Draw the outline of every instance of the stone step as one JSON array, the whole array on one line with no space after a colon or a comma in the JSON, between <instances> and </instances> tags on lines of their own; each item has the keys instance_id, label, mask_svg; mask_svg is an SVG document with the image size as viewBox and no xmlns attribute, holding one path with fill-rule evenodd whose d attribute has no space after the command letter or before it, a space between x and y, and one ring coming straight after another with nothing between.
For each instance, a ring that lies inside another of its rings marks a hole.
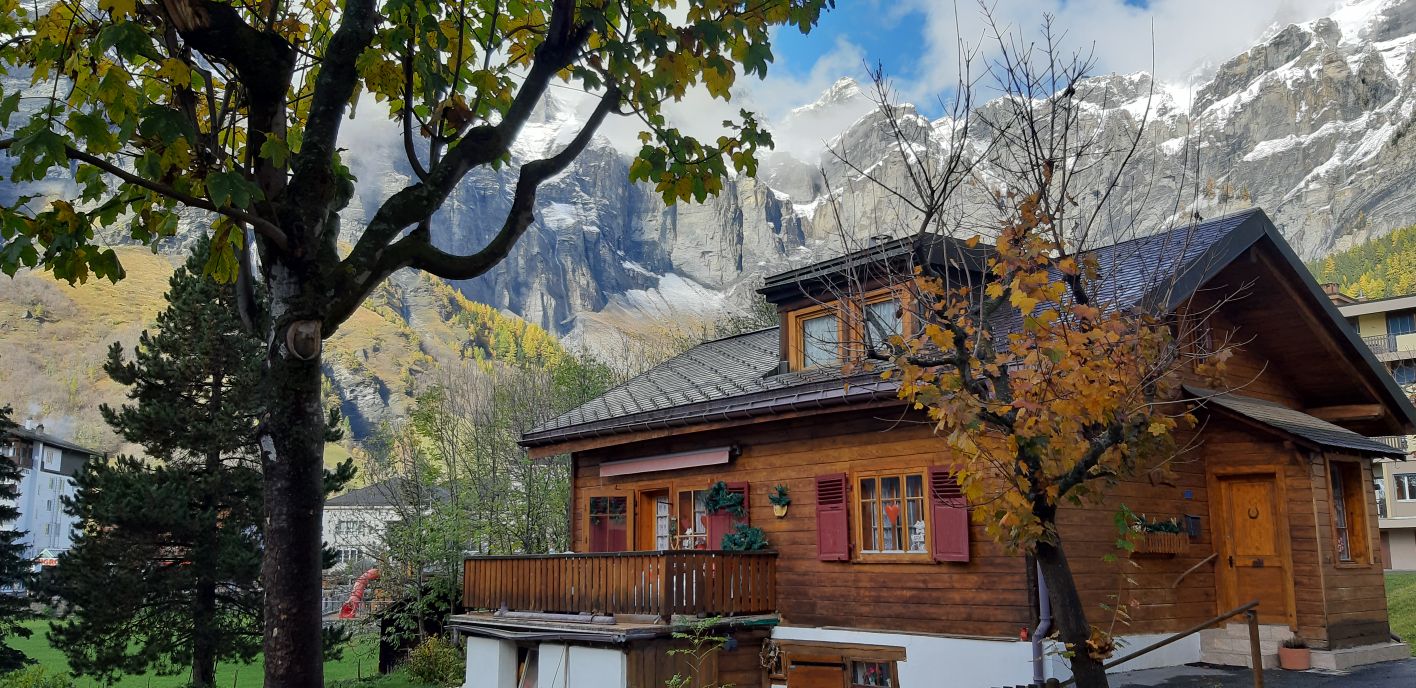
<instances>
[{"instance_id":1,"label":"stone step","mask_svg":"<svg viewBox=\"0 0 1416 688\"><path fill-rule=\"evenodd\" d=\"M1248 652L1241 653L1227 652L1201 652L1201 662L1224 666L1251 667L1251 658ZM1266 653L1261 655L1261 661L1263 668L1268 669L1278 668L1278 656L1276 652L1270 654Z\"/></svg>"},{"instance_id":2,"label":"stone step","mask_svg":"<svg viewBox=\"0 0 1416 688\"><path fill-rule=\"evenodd\" d=\"M1246 637L1211 637L1201 637L1201 652L1212 652L1246 654L1250 654L1250 640ZM1280 641L1266 640L1261 640L1259 644L1261 654L1276 654L1280 645Z\"/></svg>"}]
</instances>

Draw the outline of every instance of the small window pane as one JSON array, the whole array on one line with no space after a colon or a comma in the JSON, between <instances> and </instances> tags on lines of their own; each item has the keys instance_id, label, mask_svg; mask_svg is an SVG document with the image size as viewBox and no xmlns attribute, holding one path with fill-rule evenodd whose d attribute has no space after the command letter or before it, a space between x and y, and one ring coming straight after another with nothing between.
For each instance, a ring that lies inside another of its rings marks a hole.
<instances>
[{"instance_id":1,"label":"small window pane","mask_svg":"<svg viewBox=\"0 0 1416 688\"><path fill-rule=\"evenodd\" d=\"M1393 376L1398 383L1403 385L1416 384L1416 364L1408 363L1395 366L1392 370Z\"/></svg>"},{"instance_id":2,"label":"small window pane","mask_svg":"<svg viewBox=\"0 0 1416 688\"><path fill-rule=\"evenodd\" d=\"M853 661L851 678L852 686L873 687L877 686L890 687L894 686L890 662L873 662Z\"/></svg>"},{"instance_id":3,"label":"small window pane","mask_svg":"<svg viewBox=\"0 0 1416 688\"><path fill-rule=\"evenodd\" d=\"M861 528L862 550L871 551L877 551L881 549L878 537L878 502L876 498L876 480L871 478L861 480Z\"/></svg>"},{"instance_id":4,"label":"small window pane","mask_svg":"<svg viewBox=\"0 0 1416 688\"><path fill-rule=\"evenodd\" d=\"M866 319L871 344L878 348L888 345L889 338L903 333L902 313L899 301L892 299L869 304L865 308L867 312Z\"/></svg>"},{"instance_id":5,"label":"small window pane","mask_svg":"<svg viewBox=\"0 0 1416 688\"><path fill-rule=\"evenodd\" d=\"M1387 331L1389 335L1398 335L1416 333L1416 311L1403 311L1399 312L1388 313L1386 317L1387 321Z\"/></svg>"},{"instance_id":6,"label":"small window pane","mask_svg":"<svg viewBox=\"0 0 1416 688\"><path fill-rule=\"evenodd\" d=\"M839 363L839 327L837 318L833 313L807 319L802 322L803 332L803 362L805 367L811 367Z\"/></svg>"}]
</instances>

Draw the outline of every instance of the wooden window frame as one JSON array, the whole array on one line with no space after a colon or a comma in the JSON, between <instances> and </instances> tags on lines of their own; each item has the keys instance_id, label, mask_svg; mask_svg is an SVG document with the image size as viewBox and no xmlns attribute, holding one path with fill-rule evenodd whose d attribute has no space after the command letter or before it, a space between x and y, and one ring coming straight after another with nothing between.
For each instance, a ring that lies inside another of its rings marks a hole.
<instances>
[{"instance_id":1,"label":"wooden window frame","mask_svg":"<svg viewBox=\"0 0 1416 688\"><path fill-rule=\"evenodd\" d=\"M914 333L915 317L912 298L908 290L899 286L889 286L870 291L852 303L852 319L851 336L846 338L852 344L858 346L857 357L862 358L867 354L866 347L869 323L865 315L865 309L870 306L889 301L897 302L901 313L901 336L907 338Z\"/></svg>"},{"instance_id":2,"label":"wooden window frame","mask_svg":"<svg viewBox=\"0 0 1416 688\"><path fill-rule=\"evenodd\" d=\"M838 340L838 362L844 364L865 358L866 322L863 309L867 306L889 300L897 300L902 310L901 325L903 335L907 337L916 332L918 315L914 311L914 299L906 285L892 285L871 290L856 298L841 299L815 304L787 312L785 317L787 330L787 359L789 368L794 371L809 369L805 364L805 345L804 322L825 315L834 314L837 320Z\"/></svg>"},{"instance_id":3,"label":"wooden window frame","mask_svg":"<svg viewBox=\"0 0 1416 688\"><path fill-rule=\"evenodd\" d=\"M685 496L692 501L692 493L706 491L711 488L712 482L685 481L684 483L674 483L672 490L674 497L672 505L673 509L673 520L675 531L673 542L675 549L697 549L682 547L680 541L684 536L682 526L685 516L682 512ZM703 526L702 536L707 550L707 527L706 522ZM690 502L690 511L688 515L691 519L692 506ZM696 534L698 524L694 523Z\"/></svg>"},{"instance_id":4,"label":"wooden window frame","mask_svg":"<svg viewBox=\"0 0 1416 688\"><path fill-rule=\"evenodd\" d=\"M813 368L824 367L824 365L805 366L805 322L820 317L835 317L837 322L837 364L845 362L845 341L848 333L845 321L838 302L832 302L821 304L792 311L787 314L788 338L788 357L789 365L792 370L803 370Z\"/></svg>"},{"instance_id":5,"label":"wooden window frame","mask_svg":"<svg viewBox=\"0 0 1416 688\"><path fill-rule=\"evenodd\" d=\"M1362 461L1358 459L1328 457L1326 482L1329 494L1329 519L1332 538L1333 565L1338 568L1370 568L1373 564L1374 549L1369 528L1370 513L1367 507L1367 494ZM1343 532L1338 525L1339 496L1334 488L1334 476L1340 476L1343 492L1341 499L1346 524L1347 547L1351 555L1350 561L1341 559L1338 553L1337 544ZM1341 475L1337 472L1340 466L1343 471L1355 471L1356 481L1348 481L1349 475ZM1356 496L1352 501L1349 496Z\"/></svg>"},{"instance_id":6,"label":"wooden window frame","mask_svg":"<svg viewBox=\"0 0 1416 688\"><path fill-rule=\"evenodd\" d=\"M823 664L834 664L842 667L843 688L851 688L851 669L854 662L888 663L891 667L893 685L899 687L898 663L907 659L906 648L899 646L872 645L826 641L796 640L772 640L778 649L780 675L769 675L770 680L786 682L793 661Z\"/></svg>"},{"instance_id":7,"label":"wooden window frame","mask_svg":"<svg viewBox=\"0 0 1416 688\"><path fill-rule=\"evenodd\" d=\"M584 519L584 531L585 535L584 546L585 551L592 553L596 551L591 548L592 539L591 507L593 499L605 497L617 497L626 499L626 545L627 549L622 551L634 551L636 534L635 529L635 523L637 495L636 491L614 488L598 488L586 490L585 502L582 507L576 509L576 517Z\"/></svg>"},{"instance_id":8,"label":"wooden window frame","mask_svg":"<svg viewBox=\"0 0 1416 688\"><path fill-rule=\"evenodd\" d=\"M865 684L858 684L853 681L854 665L860 663L882 664L888 667L890 688L899 688L900 684L897 660L874 657L868 658L852 657L846 656L845 660L846 688L874 688Z\"/></svg>"},{"instance_id":9,"label":"wooden window frame","mask_svg":"<svg viewBox=\"0 0 1416 688\"><path fill-rule=\"evenodd\" d=\"M930 505L929 480L929 467L881 469L859 471L848 474L848 498L850 521L849 533L851 548L851 561L865 563L932 563L934 559L931 545L934 526ZM921 502L925 524L925 549L919 552L899 551L870 551L865 549L862 529L865 524L862 512L861 483L863 479L886 477L901 477L901 505L906 501L905 492L906 477L916 475L920 478L922 490Z\"/></svg>"}]
</instances>

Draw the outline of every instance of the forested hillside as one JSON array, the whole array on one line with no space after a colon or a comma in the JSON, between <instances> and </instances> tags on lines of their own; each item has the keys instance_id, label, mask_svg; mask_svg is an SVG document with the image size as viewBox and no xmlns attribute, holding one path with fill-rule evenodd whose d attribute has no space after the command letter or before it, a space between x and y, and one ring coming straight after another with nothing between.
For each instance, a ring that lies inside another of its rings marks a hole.
<instances>
[{"instance_id":1,"label":"forested hillside","mask_svg":"<svg viewBox=\"0 0 1416 688\"><path fill-rule=\"evenodd\" d=\"M1371 299L1416 293L1416 226L1409 226L1386 235L1333 254L1309 266L1321 283L1338 283L1344 293L1358 298Z\"/></svg>"},{"instance_id":2,"label":"forested hillside","mask_svg":"<svg viewBox=\"0 0 1416 688\"><path fill-rule=\"evenodd\" d=\"M0 405L10 402L19 421L30 417L45 422L49 431L108 452L125 449L98 416L99 403L121 403L123 390L104 375L101 367L110 342L121 341L129 348L165 303L162 296L174 266L171 258L139 249L118 249L128 275L123 289L100 279L73 288L43 273L23 272L12 279L0 276ZM381 287L327 344L326 368L328 403L340 405L347 419L351 438L362 439L385 421L408 414L419 391L445 367L456 367L463 361L493 361L553 368L569 355L554 336L523 320L469 300L440 280L404 274Z\"/></svg>"}]
</instances>

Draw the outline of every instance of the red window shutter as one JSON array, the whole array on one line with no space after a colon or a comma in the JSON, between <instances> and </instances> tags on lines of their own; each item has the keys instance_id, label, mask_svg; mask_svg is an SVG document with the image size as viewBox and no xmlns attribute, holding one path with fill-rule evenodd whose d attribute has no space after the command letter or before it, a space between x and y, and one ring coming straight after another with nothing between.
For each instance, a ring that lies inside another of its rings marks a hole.
<instances>
[{"instance_id":1,"label":"red window shutter","mask_svg":"<svg viewBox=\"0 0 1416 688\"><path fill-rule=\"evenodd\" d=\"M741 495L743 512L742 517L735 517L725 510L707 515L706 532L707 545L709 549L717 550L722 548L722 540L724 536L735 531L737 524L749 524L749 483L744 482L725 483L729 492Z\"/></svg>"},{"instance_id":2,"label":"red window shutter","mask_svg":"<svg viewBox=\"0 0 1416 688\"><path fill-rule=\"evenodd\" d=\"M934 561L945 562L969 562L969 512L967 504L953 471L942 467L930 467L929 472L930 507L933 524L931 548Z\"/></svg>"},{"instance_id":3,"label":"red window shutter","mask_svg":"<svg viewBox=\"0 0 1416 688\"><path fill-rule=\"evenodd\" d=\"M816 476L816 522L818 542L818 559L824 561L846 561L850 559L848 521L847 478L844 473Z\"/></svg>"},{"instance_id":4,"label":"red window shutter","mask_svg":"<svg viewBox=\"0 0 1416 688\"><path fill-rule=\"evenodd\" d=\"M734 524L748 524L750 520L749 501L750 492L748 482L732 482L726 484L728 491L742 496L742 507L743 511L742 516L734 519Z\"/></svg>"}]
</instances>

